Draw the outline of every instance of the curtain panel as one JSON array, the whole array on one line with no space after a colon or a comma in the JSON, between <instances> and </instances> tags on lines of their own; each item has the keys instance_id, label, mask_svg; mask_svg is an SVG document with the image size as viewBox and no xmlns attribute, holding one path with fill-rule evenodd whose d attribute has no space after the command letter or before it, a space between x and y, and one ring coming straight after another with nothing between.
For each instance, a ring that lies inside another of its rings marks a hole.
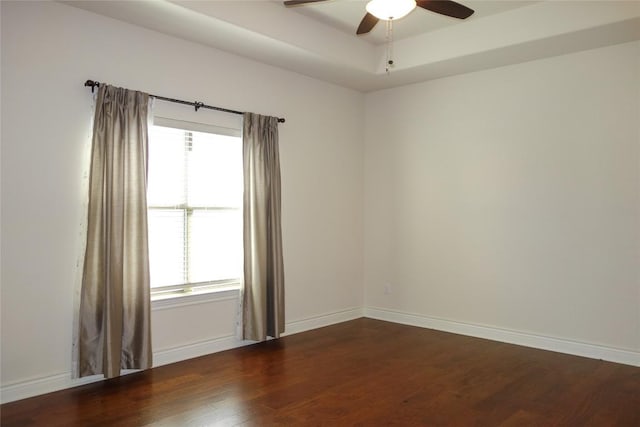
<instances>
[{"instance_id":1,"label":"curtain panel","mask_svg":"<svg viewBox=\"0 0 640 427\"><path fill-rule=\"evenodd\" d=\"M282 251L281 222L281 190L278 139L278 118L245 112L243 130L243 159L244 181L243 222L244 263L244 284L242 296L242 339L262 341L269 336L276 338L284 331L284 271Z\"/></svg>"},{"instance_id":2,"label":"curtain panel","mask_svg":"<svg viewBox=\"0 0 640 427\"><path fill-rule=\"evenodd\" d=\"M101 84L96 98L89 183L89 196L87 226L87 237L81 289L78 334L78 372L80 376L102 374L107 378L118 376L122 369L144 369L152 367L152 354L150 324L150 298L146 200L148 145L149 95L143 93Z\"/></svg>"}]
</instances>

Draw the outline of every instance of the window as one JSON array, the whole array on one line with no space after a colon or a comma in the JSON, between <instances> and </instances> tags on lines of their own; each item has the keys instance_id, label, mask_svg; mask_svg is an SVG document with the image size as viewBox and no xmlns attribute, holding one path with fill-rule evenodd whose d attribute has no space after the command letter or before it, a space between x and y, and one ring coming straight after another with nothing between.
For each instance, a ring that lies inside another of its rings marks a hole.
<instances>
[{"instance_id":1,"label":"window","mask_svg":"<svg viewBox=\"0 0 640 427\"><path fill-rule=\"evenodd\" d=\"M149 141L148 219L150 270L152 295L210 290L222 286L239 285L243 265L242 242L242 207L243 187L242 162L242 144L239 131L215 128L197 124L156 119L155 125L150 128Z\"/></svg>"}]
</instances>

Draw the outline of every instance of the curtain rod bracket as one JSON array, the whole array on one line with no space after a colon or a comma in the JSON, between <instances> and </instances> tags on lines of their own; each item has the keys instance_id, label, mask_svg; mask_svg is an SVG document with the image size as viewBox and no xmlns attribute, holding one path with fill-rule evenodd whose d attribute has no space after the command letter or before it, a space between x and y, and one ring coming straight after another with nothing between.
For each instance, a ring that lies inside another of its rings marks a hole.
<instances>
[{"instance_id":1,"label":"curtain rod bracket","mask_svg":"<svg viewBox=\"0 0 640 427\"><path fill-rule=\"evenodd\" d=\"M196 113L203 105L204 107L204 103L196 101L194 102L194 106Z\"/></svg>"},{"instance_id":2,"label":"curtain rod bracket","mask_svg":"<svg viewBox=\"0 0 640 427\"><path fill-rule=\"evenodd\" d=\"M91 87L92 94L93 92L94 94L95 87L99 87L100 83L96 81L91 80L87 80L84 85L86 87Z\"/></svg>"}]
</instances>

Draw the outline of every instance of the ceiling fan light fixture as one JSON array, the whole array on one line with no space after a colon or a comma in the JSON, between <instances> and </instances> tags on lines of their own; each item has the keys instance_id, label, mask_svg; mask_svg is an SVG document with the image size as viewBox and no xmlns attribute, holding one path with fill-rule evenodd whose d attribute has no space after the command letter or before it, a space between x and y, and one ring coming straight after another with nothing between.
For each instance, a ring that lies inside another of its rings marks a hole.
<instances>
[{"instance_id":1,"label":"ceiling fan light fixture","mask_svg":"<svg viewBox=\"0 0 640 427\"><path fill-rule=\"evenodd\" d=\"M394 20L402 18L412 11L416 6L415 0L372 0L367 3L366 8L367 12L379 19L384 20Z\"/></svg>"}]
</instances>

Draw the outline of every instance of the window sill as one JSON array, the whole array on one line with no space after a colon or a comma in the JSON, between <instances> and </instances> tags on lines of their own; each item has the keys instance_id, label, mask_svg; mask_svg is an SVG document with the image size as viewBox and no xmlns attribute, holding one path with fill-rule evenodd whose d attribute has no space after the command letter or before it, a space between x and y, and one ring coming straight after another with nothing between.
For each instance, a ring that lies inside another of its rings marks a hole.
<instances>
[{"instance_id":1,"label":"window sill","mask_svg":"<svg viewBox=\"0 0 640 427\"><path fill-rule=\"evenodd\" d=\"M159 309L175 307L179 306L196 304L234 299L238 299L240 289L240 285L229 285L227 286L221 286L214 288L199 290L195 290L187 293L178 291L177 292L165 293L151 296L152 309Z\"/></svg>"}]
</instances>

